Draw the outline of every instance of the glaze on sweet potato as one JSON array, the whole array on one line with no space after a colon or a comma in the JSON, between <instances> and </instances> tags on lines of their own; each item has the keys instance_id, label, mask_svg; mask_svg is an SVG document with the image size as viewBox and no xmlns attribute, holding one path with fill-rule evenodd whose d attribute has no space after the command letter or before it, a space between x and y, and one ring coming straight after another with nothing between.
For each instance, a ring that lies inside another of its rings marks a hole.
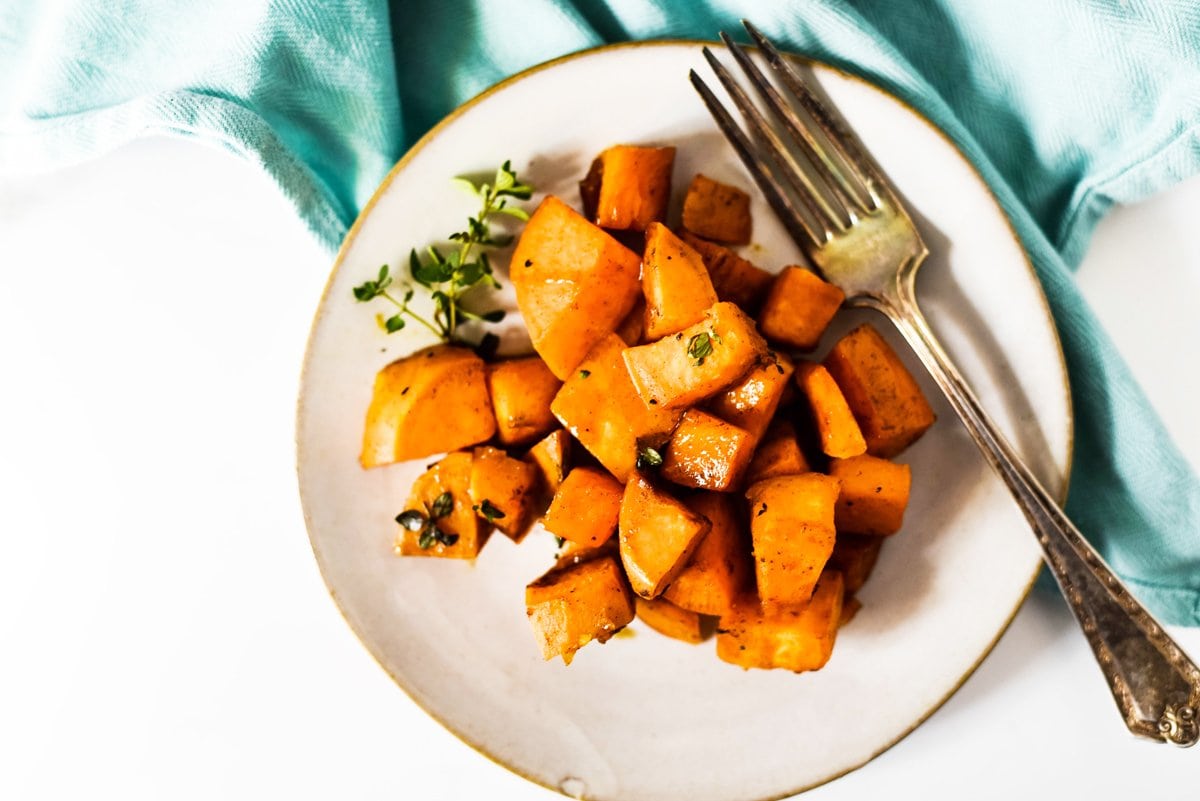
<instances>
[{"instance_id":1,"label":"glaze on sweet potato","mask_svg":"<svg viewBox=\"0 0 1200 801\"><path fill-rule=\"evenodd\" d=\"M840 288L824 281L813 272L797 266L787 266L775 277L758 316L760 330L769 341L802 351L810 351L816 347L820 338L844 300L844 293Z\"/></svg>"},{"instance_id":2,"label":"glaze on sweet potato","mask_svg":"<svg viewBox=\"0 0 1200 801\"><path fill-rule=\"evenodd\" d=\"M837 531L880 536L892 535L901 529L911 486L911 470L909 466L867 455L831 460L829 474L839 479L841 486L835 512Z\"/></svg>"},{"instance_id":3,"label":"glaze on sweet potato","mask_svg":"<svg viewBox=\"0 0 1200 801\"><path fill-rule=\"evenodd\" d=\"M616 145L605 150L595 160L580 186L585 211L599 226L610 229L645 231L651 223L665 218L670 195L671 180L675 155L675 147L655 147Z\"/></svg>"},{"instance_id":4,"label":"glaze on sweet potato","mask_svg":"<svg viewBox=\"0 0 1200 801\"><path fill-rule=\"evenodd\" d=\"M570 457L572 438L564 429L559 428L549 434L529 449L525 458L538 469L539 485L544 496L551 496L557 492L567 474Z\"/></svg>"},{"instance_id":5,"label":"glaze on sweet potato","mask_svg":"<svg viewBox=\"0 0 1200 801\"><path fill-rule=\"evenodd\" d=\"M750 506L751 533L759 598L766 610L806 603L833 549L835 540L834 509L839 489L837 479L816 472L767 479L750 486L746 493Z\"/></svg>"},{"instance_id":6,"label":"glaze on sweet potato","mask_svg":"<svg viewBox=\"0 0 1200 801\"><path fill-rule=\"evenodd\" d=\"M612 333L631 311L640 292L640 256L626 248L605 231L590 222L553 195L544 199L525 226L513 254L509 275L516 294L517 303L536 351L559 380L566 379L597 341Z\"/></svg>"},{"instance_id":7,"label":"glaze on sweet potato","mask_svg":"<svg viewBox=\"0 0 1200 801\"><path fill-rule=\"evenodd\" d=\"M547 531L572 543L583 546L598 547L610 539L617 529L624 490L623 485L606 472L592 467L576 467L569 474L555 495L543 520L543 525Z\"/></svg>"},{"instance_id":8,"label":"glaze on sweet potato","mask_svg":"<svg viewBox=\"0 0 1200 801\"><path fill-rule=\"evenodd\" d=\"M719 616L727 613L740 593L752 588L752 569L749 538L744 521L745 513L740 503L728 494L701 492L688 498L688 508L710 521L710 530L703 538L684 567L665 589L662 597L679 607L701 614Z\"/></svg>"},{"instance_id":9,"label":"glaze on sweet potato","mask_svg":"<svg viewBox=\"0 0 1200 801\"><path fill-rule=\"evenodd\" d=\"M652 485L641 474L633 473L627 482L622 501L619 522L619 542L621 559L634 592L645 598L656 598L683 568L711 526L708 520L692 511L679 500Z\"/></svg>"},{"instance_id":10,"label":"glaze on sweet potato","mask_svg":"<svg viewBox=\"0 0 1200 801\"><path fill-rule=\"evenodd\" d=\"M746 668L780 668L798 672L821 669L827 663L832 653L841 619L844 593L841 576L835 571L826 571L821 576L809 601L799 605L768 611L758 606L752 596L743 600L727 615L720 620L717 631L717 655L721 660Z\"/></svg>"},{"instance_id":11,"label":"glaze on sweet potato","mask_svg":"<svg viewBox=\"0 0 1200 801\"><path fill-rule=\"evenodd\" d=\"M774 280L774 276L725 247L685 231L681 231L680 238L702 256L715 290L720 300L733 302L751 314L757 313Z\"/></svg>"},{"instance_id":12,"label":"glaze on sweet potato","mask_svg":"<svg viewBox=\"0 0 1200 801\"><path fill-rule=\"evenodd\" d=\"M862 535L839 532L828 565L842 574L847 595L857 592L865 584L876 564L885 538L876 536Z\"/></svg>"},{"instance_id":13,"label":"glaze on sweet potato","mask_svg":"<svg viewBox=\"0 0 1200 801\"><path fill-rule=\"evenodd\" d=\"M767 352L766 344L755 328L753 320L732 303L719 302L707 310L701 322L656 342L627 349L624 354L624 360L636 391L646 405L670 409L691 406L727 388L764 357Z\"/></svg>"},{"instance_id":14,"label":"glaze on sweet potato","mask_svg":"<svg viewBox=\"0 0 1200 801\"><path fill-rule=\"evenodd\" d=\"M861 429L871 455L888 458L898 454L923 434L935 422L935 416L916 381L881 335L868 323L853 330L834 345L823 363L840 388Z\"/></svg>"},{"instance_id":15,"label":"glaze on sweet potato","mask_svg":"<svg viewBox=\"0 0 1200 801\"><path fill-rule=\"evenodd\" d=\"M633 599L616 558L610 554L555 568L527 586L526 591L527 612L545 660L560 656L566 664L570 664L578 650L591 641L605 642L634 618Z\"/></svg>"},{"instance_id":16,"label":"glaze on sweet potato","mask_svg":"<svg viewBox=\"0 0 1200 801\"><path fill-rule=\"evenodd\" d=\"M484 362L470 349L438 344L388 364L376 375L371 402L367 411L360 462L366 468L419 458L471 446L489 439L495 433L496 423L488 393Z\"/></svg>"},{"instance_id":17,"label":"glaze on sweet potato","mask_svg":"<svg viewBox=\"0 0 1200 801\"><path fill-rule=\"evenodd\" d=\"M414 483L404 509L418 511L427 518L434 516L435 502L444 494L450 494L452 504L446 515L438 517L433 521L441 532L458 539L450 545L432 540L427 548L420 548L421 533L401 526L394 543L394 552L398 555L475 559L490 535L492 528L473 511L469 490L474 457L471 452L458 451L449 454L426 470Z\"/></svg>"},{"instance_id":18,"label":"glaze on sweet potato","mask_svg":"<svg viewBox=\"0 0 1200 801\"><path fill-rule=\"evenodd\" d=\"M636 616L654 630L668 637L697 645L705 639L701 617L696 613L679 607L661 598L648 599L635 595Z\"/></svg>"},{"instance_id":19,"label":"glaze on sweet potato","mask_svg":"<svg viewBox=\"0 0 1200 801\"><path fill-rule=\"evenodd\" d=\"M617 335L611 334L602 339L567 380L551 404L551 409L567 430L615 476L623 482L634 469L640 445L644 442L658 447L667 440L682 415L682 411L646 405L635 391L623 359L625 345Z\"/></svg>"},{"instance_id":20,"label":"glaze on sweet potato","mask_svg":"<svg viewBox=\"0 0 1200 801\"><path fill-rule=\"evenodd\" d=\"M811 468L806 459L799 443L795 428L791 422L784 418L776 418L771 424L758 446L745 475L745 481L748 486L769 478L810 472Z\"/></svg>"},{"instance_id":21,"label":"glaze on sweet potato","mask_svg":"<svg viewBox=\"0 0 1200 801\"><path fill-rule=\"evenodd\" d=\"M707 404L709 410L718 417L746 431L755 446L762 439L788 388L794 369L792 362L784 355L771 352L756 366L752 368L733 385L714 396Z\"/></svg>"},{"instance_id":22,"label":"glaze on sweet potato","mask_svg":"<svg viewBox=\"0 0 1200 801\"><path fill-rule=\"evenodd\" d=\"M723 492L737 489L754 452L753 444L747 432L712 415L695 409L689 409L685 413L667 445L660 474L669 481L688 487Z\"/></svg>"},{"instance_id":23,"label":"glaze on sweet potato","mask_svg":"<svg viewBox=\"0 0 1200 801\"><path fill-rule=\"evenodd\" d=\"M822 451L831 457L842 458L857 456L866 452L866 443L861 430L842 392L824 366L809 362L801 362L796 369L796 381L806 397Z\"/></svg>"},{"instance_id":24,"label":"glaze on sweet potato","mask_svg":"<svg viewBox=\"0 0 1200 801\"><path fill-rule=\"evenodd\" d=\"M535 515L538 484L538 470L528 462L508 456L505 451L489 446L475 448L468 492L472 507L476 513L515 542L520 542L527 533Z\"/></svg>"},{"instance_id":25,"label":"glaze on sweet potato","mask_svg":"<svg viewBox=\"0 0 1200 801\"><path fill-rule=\"evenodd\" d=\"M683 205L682 222L684 229L706 239L729 244L748 244L751 234L751 218L749 208L749 195L741 189L715 181L701 174L697 174L689 185Z\"/></svg>"},{"instance_id":26,"label":"glaze on sweet potato","mask_svg":"<svg viewBox=\"0 0 1200 801\"><path fill-rule=\"evenodd\" d=\"M652 341L682 330L701 321L705 313L718 299L702 257L661 223L651 223L647 229L642 271L642 287L645 300L645 338Z\"/></svg>"}]
</instances>

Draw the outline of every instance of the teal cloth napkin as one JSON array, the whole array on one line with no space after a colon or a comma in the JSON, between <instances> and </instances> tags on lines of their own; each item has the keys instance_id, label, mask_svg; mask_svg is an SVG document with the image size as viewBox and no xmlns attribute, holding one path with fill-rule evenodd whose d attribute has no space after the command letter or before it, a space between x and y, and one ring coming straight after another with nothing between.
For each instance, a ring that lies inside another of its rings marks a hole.
<instances>
[{"instance_id":1,"label":"teal cloth napkin","mask_svg":"<svg viewBox=\"0 0 1200 801\"><path fill-rule=\"evenodd\" d=\"M1074 469L1067 511L1142 599L1167 623L1200 625L1200 485L1075 287L1071 276L1096 222L1111 205L1143 198L1200 169L1200 5L1193 0L1012 0L996 2L834 0L734 1L710 0L413 0L388 4L366 0L146 0L83 0L70 4L0 0L0 171L45 170L93 156L139 136L159 132L191 137L225 148L267 170L320 240L334 249L387 170L424 131L461 102L506 76L551 57L608 42L653 38L713 38L718 30L738 31L738 18L748 17L785 47L855 72L912 104L956 141L994 189L1036 264L1058 323L1071 376L1077 424Z\"/></svg>"}]
</instances>

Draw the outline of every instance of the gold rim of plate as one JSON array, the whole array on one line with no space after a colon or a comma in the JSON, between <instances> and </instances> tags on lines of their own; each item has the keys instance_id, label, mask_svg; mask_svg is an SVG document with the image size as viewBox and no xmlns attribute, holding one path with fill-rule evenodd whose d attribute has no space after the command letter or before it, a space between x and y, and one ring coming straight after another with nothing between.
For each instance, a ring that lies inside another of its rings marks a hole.
<instances>
[{"instance_id":1,"label":"gold rim of plate","mask_svg":"<svg viewBox=\"0 0 1200 801\"><path fill-rule=\"evenodd\" d=\"M607 44L569 53L527 68L493 85L457 107L425 133L395 164L380 184L349 230L338 250L311 326L301 374L296 426L297 472L303 445L298 438L299 422L304 412L304 400L312 352L311 345L334 280L363 223L370 215L375 205L405 168L427 145L468 110L509 86L530 76L566 62L614 50L681 46L702 47L720 43L699 39L668 39ZM1056 496L1060 506L1066 502L1073 466L1075 425L1073 403L1061 340L1044 290L1025 248L1003 208L974 166L954 141L910 104L862 77L821 61L788 53L788 57L807 65L815 65L883 93L910 112L955 151L970 168L970 173L993 199L1038 289L1037 294L1051 329L1062 369L1063 391L1067 406L1068 451L1062 489ZM324 561L311 534L310 515L302 495L301 502L310 544L327 590L342 617L362 646L410 700L459 740L495 764L537 785L566 796L564 791L503 761L480 744L469 740L440 716L420 702L403 680L389 669L347 615L333 587L328 584ZM808 791L856 771L907 737L937 711L960 689L990 654L1012 623L1031 591L1041 570L1040 561L1020 597L1002 626L977 659L949 690L910 726L861 762L812 784L805 785L778 795L764 797L755 801L779 801Z\"/></svg>"}]
</instances>

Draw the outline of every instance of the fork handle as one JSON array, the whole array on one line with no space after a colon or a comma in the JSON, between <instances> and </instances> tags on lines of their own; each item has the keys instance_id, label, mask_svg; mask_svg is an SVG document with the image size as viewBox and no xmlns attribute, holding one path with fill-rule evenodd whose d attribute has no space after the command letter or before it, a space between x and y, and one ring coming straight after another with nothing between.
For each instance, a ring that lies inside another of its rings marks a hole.
<instances>
[{"instance_id":1,"label":"fork handle","mask_svg":"<svg viewBox=\"0 0 1200 801\"><path fill-rule=\"evenodd\" d=\"M1200 670L1136 599L1079 532L996 427L938 341L916 304L913 282L914 270L900 280L892 297L871 303L892 320L948 399L983 454L1008 487L1036 535L1046 561L1087 638L1128 728L1135 734L1181 746L1194 745L1200 737Z\"/></svg>"}]
</instances>

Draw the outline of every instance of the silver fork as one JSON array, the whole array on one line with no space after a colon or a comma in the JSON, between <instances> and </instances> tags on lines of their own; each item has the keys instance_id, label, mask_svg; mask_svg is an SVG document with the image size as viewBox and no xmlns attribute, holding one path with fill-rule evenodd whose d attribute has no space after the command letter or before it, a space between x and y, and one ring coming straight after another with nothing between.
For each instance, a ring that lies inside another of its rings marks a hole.
<instances>
[{"instance_id":1,"label":"silver fork","mask_svg":"<svg viewBox=\"0 0 1200 801\"><path fill-rule=\"evenodd\" d=\"M707 47L703 53L746 123L745 132L694 70L689 77L716 121L795 240L826 279L844 289L848 304L878 309L892 321L932 376L993 468L1007 485L1040 542L1044 557L1087 638L1128 728L1135 734L1184 747L1200 740L1200 670L1134 597L1077 530L994 424L945 352L919 310L915 294L915 276L928 251L915 225L883 175L812 91L795 68L751 23L743 22L783 91L761 71L746 51L723 32L720 37L776 122L772 124ZM807 170L798 167L796 153L809 164Z\"/></svg>"}]
</instances>

